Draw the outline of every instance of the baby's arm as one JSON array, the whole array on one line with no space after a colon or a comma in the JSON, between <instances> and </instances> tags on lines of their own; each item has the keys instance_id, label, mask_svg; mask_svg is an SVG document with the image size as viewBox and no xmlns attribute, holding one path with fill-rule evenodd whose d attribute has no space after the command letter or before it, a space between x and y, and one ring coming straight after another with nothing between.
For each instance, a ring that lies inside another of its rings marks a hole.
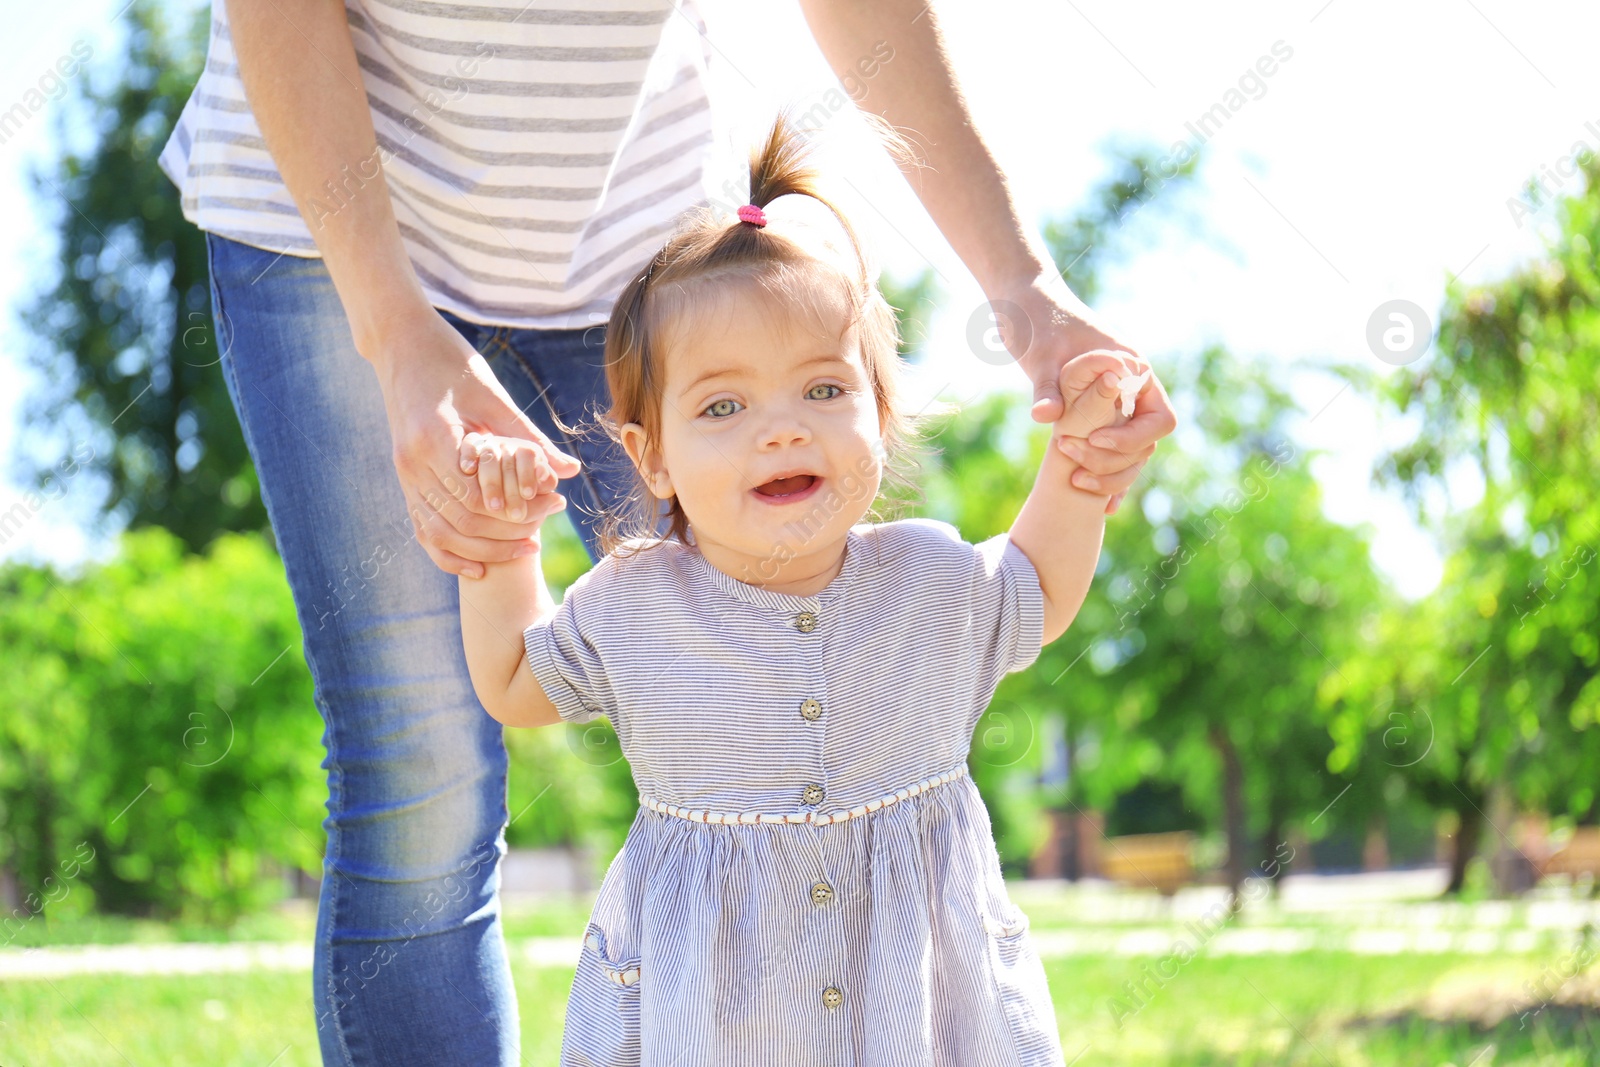
<instances>
[{"instance_id":1,"label":"baby's arm","mask_svg":"<svg viewBox=\"0 0 1600 1067\"><path fill-rule=\"evenodd\" d=\"M482 578L458 577L462 636L472 683L479 700L491 716L505 725L528 727L555 724L561 718L527 664L523 634L528 627L554 613L557 608L542 574L542 531L535 531L537 550L531 555L501 562L486 562ZM463 443L463 470L475 465L486 500L498 495L514 511L526 506L542 525L543 518L566 507L565 498L553 490L557 482L540 451L529 443L507 438L470 435ZM520 476L516 487L502 483L500 471L510 469ZM517 500L529 484L536 484L537 494L530 500ZM532 454L509 456L503 467L498 458L520 449Z\"/></svg>"},{"instance_id":2,"label":"baby's arm","mask_svg":"<svg viewBox=\"0 0 1600 1067\"><path fill-rule=\"evenodd\" d=\"M1009 538L1027 556L1037 572L1044 597L1043 645L1049 645L1066 631L1080 609L1090 586L1101 549L1109 493L1094 493L1072 486L1071 476L1079 465L1058 447L1063 434L1082 438L1097 429L1127 418L1116 411L1120 403L1119 381L1147 369L1141 360L1124 354L1088 353L1069 362L1063 368L1060 384L1065 407L1063 417L1052 426L1051 438L1034 485L1010 531Z\"/></svg>"}]
</instances>

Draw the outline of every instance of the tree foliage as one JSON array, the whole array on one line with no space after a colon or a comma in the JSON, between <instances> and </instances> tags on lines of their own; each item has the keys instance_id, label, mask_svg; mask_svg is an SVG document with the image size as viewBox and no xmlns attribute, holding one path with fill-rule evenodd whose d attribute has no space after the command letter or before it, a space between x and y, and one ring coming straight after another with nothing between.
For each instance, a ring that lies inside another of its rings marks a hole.
<instances>
[{"instance_id":1,"label":"tree foliage","mask_svg":"<svg viewBox=\"0 0 1600 1067\"><path fill-rule=\"evenodd\" d=\"M80 140L66 131L87 130L87 144L64 153L32 177L38 203L53 214L59 242L56 277L22 313L34 340L30 358L46 386L25 401L21 476L42 485L63 456L80 448L109 490L94 516L101 532L117 526L162 526L174 532L191 551L198 551L220 532L269 529L251 464L223 381L211 311L204 235L183 217L176 189L156 162L204 63L208 20L205 12L180 27L168 26L163 6L139 3L123 16L128 42L112 84L100 86L81 78L57 134L63 146Z\"/></svg>"},{"instance_id":2,"label":"tree foliage","mask_svg":"<svg viewBox=\"0 0 1600 1067\"><path fill-rule=\"evenodd\" d=\"M1460 838L1450 884L1459 889L1478 843L1515 848L1507 827L1490 818L1490 808L1541 810L1572 822L1600 818L1600 582L1595 561L1600 547L1600 503L1593 476L1600 458L1600 280L1594 255L1600 240L1600 162L1591 157L1584 165L1582 190L1559 203L1557 230L1539 261L1487 285L1450 285L1432 355L1395 373L1381 389L1384 400L1420 423L1416 439L1385 454L1378 474L1401 489L1449 548L1444 582L1427 602L1387 620L1393 655L1367 662L1332 698L1349 700L1341 719L1341 759L1356 761L1364 750L1358 736L1382 718L1428 747L1426 757L1404 766L1406 780L1439 807L1456 812ZM1481 499L1438 515L1426 503L1448 495L1451 477L1482 485Z\"/></svg>"},{"instance_id":3,"label":"tree foliage","mask_svg":"<svg viewBox=\"0 0 1600 1067\"><path fill-rule=\"evenodd\" d=\"M322 788L314 757L321 729L300 647L300 632L277 558L259 535L225 535L202 556L190 555L172 533L155 526L126 534L116 560L72 578L46 568L12 564L0 571L0 696L9 711L0 718L0 863L26 892L48 893L64 857L92 853L70 890L105 910L136 914L187 911L206 919L225 919L274 896L273 873L320 866Z\"/></svg>"}]
</instances>

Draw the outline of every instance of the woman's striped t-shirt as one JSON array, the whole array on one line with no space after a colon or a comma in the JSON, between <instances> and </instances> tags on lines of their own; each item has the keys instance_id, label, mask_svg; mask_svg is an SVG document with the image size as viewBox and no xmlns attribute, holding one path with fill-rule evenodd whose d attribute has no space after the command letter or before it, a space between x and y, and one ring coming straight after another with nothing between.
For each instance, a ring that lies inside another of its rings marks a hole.
<instances>
[{"instance_id":1,"label":"woman's striped t-shirt","mask_svg":"<svg viewBox=\"0 0 1600 1067\"><path fill-rule=\"evenodd\" d=\"M376 159L352 160L306 206L312 225L322 225L382 170L405 245L429 301L472 322L534 328L577 327L603 321L626 281L662 245L682 210L707 201L705 182L717 170L706 75L709 48L694 0L561 0L555 5L524 0L346 0L347 18L379 146ZM204 230L262 248L303 257L320 256L311 231L280 177L245 98L222 1L214 0L206 66L159 158L160 166L181 190L183 215Z\"/></svg>"}]
</instances>

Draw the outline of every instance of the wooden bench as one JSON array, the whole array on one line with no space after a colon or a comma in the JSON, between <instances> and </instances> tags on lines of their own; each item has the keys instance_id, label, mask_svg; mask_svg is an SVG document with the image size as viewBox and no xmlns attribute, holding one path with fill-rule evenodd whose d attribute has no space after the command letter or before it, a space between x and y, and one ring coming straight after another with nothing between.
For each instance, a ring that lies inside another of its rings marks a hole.
<instances>
[{"instance_id":1,"label":"wooden bench","mask_svg":"<svg viewBox=\"0 0 1600 1067\"><path fill-rule=\"evenodd\" d=\"M1586 872L1600 879L1600 827L1585 827L1576 827L1572 835L1563 847L1542 858L1536 867L1539 878L1554 874L1567 874L1575 877Z\"/></svg>"},{"instance_id":2,"label":"wooden bench","mask_svg":"<svg viewBox=\"0 0 1600 1067\"><path fill-rule=\"evenodd\" d=\"M1186 831L1179 832L1130 835L1104 839L1100 849L1100 868L1109 879L1135 887L1154 888L1164 895L1170 896L1191 880L1193 873L1192 859L1193 833Z\"/></svg>"}]
</instances>

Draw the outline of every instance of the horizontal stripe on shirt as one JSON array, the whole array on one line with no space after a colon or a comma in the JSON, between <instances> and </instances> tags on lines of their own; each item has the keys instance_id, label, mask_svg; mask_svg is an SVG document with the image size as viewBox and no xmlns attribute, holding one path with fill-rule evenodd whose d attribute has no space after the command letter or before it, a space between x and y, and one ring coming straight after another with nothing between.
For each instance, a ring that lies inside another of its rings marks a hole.
<instances>
[{"instance_id":1,"label":"horizontal stripe on shirt","mask_svg":"<svg viewBox=\"0 0 1600 1067\"><path fill-rule=\"evenodd\" d=\"M707 203L715 145L705 74L708 49L694 0L568 0L560 10L540 10L519 0L502 5L388 0L352 0L346 13L399 233L429 301L472 322L533 328L586 326L603 317L628 279L640 270L688 210ZM354 161L309 195L305 216L290 195L247 101L222 4L213 5L207 58L202 74L160 156L160 165L180 190L184 215L203 230L284 254L320 257L312 228L359 194L372 161Z\"/></svg>"}]
</instances>

